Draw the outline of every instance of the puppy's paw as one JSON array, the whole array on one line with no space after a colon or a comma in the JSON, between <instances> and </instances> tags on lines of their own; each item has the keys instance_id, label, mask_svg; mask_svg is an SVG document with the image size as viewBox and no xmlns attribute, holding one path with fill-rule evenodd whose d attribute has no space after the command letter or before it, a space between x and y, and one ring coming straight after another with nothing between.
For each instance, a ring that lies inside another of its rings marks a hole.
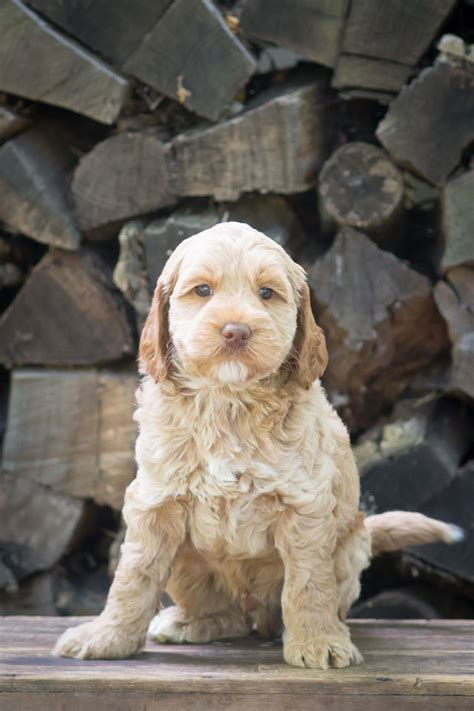
<instances>
[{"instance_id":1,"label":"puppy's paw","mask_svg":"<svg viewBox=\"0 0 474 711\"><path fill-rule=\"evenodd\" d=\"M354 664L358 664L363 661L363 657L348 636L340 634L315 637L310 640L285 639L283 651L285 661L289 664L295 666L326 670L330 667L341 668Z\"/></svg>"},{"instance_id":2,"label":"puppy's paw","mask_svg":"<svg viewBox=\"0 0 474 711\"><path fill-rule=\"evenodd\" d=\"M142 648L144 641L144 636L140 637L135 633L130 633L130 629L107 623L99 617L92 621L66 630L57 641L52 653L55 656L75 657L81 659L110 659L127 657Z\"/></svg>"},{"instance_id":3,"label":"puppy's paw","mask_svg":"<svg viewBox=\"0 0 474 711\"><path fill-rule=\"evenodd\" d=\"M210 642L214 640L235 637L241 637L248 634L248 628L243 614L232 610L201 617L187 617L179 607L174 606L163 609L152 621L147 632L155 643L188 643L201 644Z\"/></svg>"}]
</instances>

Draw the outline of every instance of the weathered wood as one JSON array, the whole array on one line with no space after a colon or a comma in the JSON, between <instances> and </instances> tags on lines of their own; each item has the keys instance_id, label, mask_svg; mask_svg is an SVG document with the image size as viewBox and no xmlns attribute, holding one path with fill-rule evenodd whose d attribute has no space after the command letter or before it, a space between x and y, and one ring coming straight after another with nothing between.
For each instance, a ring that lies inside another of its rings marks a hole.
<instances>
[{"instance_id":1,"label":"weathered wood","mask_svg":"<svg viewBox=\"0 0 474 711\"><path fill-rule=\"evenodd\" d=\"M378 711L410 709L444 711L449 708L464 711L473 708L474 682L472 675L473 623L469 621L399 622L352 621L352 636L366 658L362 666L324 672L289 667L283 663L281 645L255 640L223 642L206 645L156 646L148 643L146 651L129 660L91 661L50 658L50 650L60 633L70 626L83 622L85 618L33 618L11 617L2 619L0 629L2 661L0 676L0 703L3 711L42 711L46 708L56 711L65 711L73 703L74 711L88 711L98 705L125 711L145 707L151 711L174 711L181 708L212 709L279 711L293 707L302 711L322 711L332 708L344 711Z\"/></svg>"},{"instance_id":2,"label":"weathered wood","mask_svg":"<svg viewBox=\"0 0 474 711\"><path fill-rule=\"evenodd\" d=\"M329 123L329 103L326 91L326 73L322 71L316 82L263 92L258 101L250 104L245 112L234 118L204 130L194 131L177 136L172 142L173 150L176 191L187 196L199 196L212 195L218 200L235 200L244 192L256 191L263 192L292 193L304 191L315 184L317 173L330 148Z\"/></svg>"},{"instance_id":3,"label":"weathered wood","mask_svg":"<svg viewBox=\"0 0 474 711\"><path fill-rule=\"evenodd\" d=\"M272 0L245 0L240 20L240 26L245 35L251 39L267 41L295 51L303 57L329 67L334 67L336 63L346 14L349 4L348 0L280 0L276 3Z\"/></svg>"},{"instance_id":4,"label":"weathered wood","mask_svg":"<svg viewBox=\"0 0 474 711\"><path fill-rule=\"evenodd\" d=\"M120 509L123 502L124 490L136 473L133 450L136 431L133 421L134 398L137 382L134 373L87 370L19 370L13 372L8 418L3 457L3 469L18 479L28 478L56 493L85 498Z\"/></svg>"},{"instance_id":5,"label":"weathered wood","mask_svg":"<svg viewBox=\"0 0 474 711\"><path fill-rule=\"evenodd\" d=\"M156 24L149 30L142 43L125 64L125 70L191 110L211 120L217 120L254 71L256 64L254 59L227 26L222 16L210 0L175 0Z\"/></svg>"},{"instance_id":6,"label":"weathered wood","mask_svg":"<svg viewBox=\"0 0 474 711\"><path fill-rule=\"evenodd\" d=\"M315 296L315 314L326 335L330 357L324 381L334 402L340 406L347 421L353 426L361 427L368 426L387 404L399 396L410 377L432 361L447 345L447 335L444 323L436 308L429 280L411 269L393 255L377 248L369 238L351 228L343 228L337 236L333 246L322 259L317 260L310 272L310 282Z\"/></svg>"},{"instance_id":7,"label":"weathered wood","mask_svg":"<svg viewBox=\"0 0 474 711\"><path fill-rule=\"evenodd\" d=\"M155 24L170 4L172 0L134 0L132 5L129 0L115 0L111 4L110 0L76 0L72 3L61 0L27 0L28 4L59 27L116 66L121 67L131 54L138 48L144 37Z\"/></svg>"},{"instance_id":8,"label":"weathered wood","mask_svg":"<svg viewBox=\"0 0 474 711\"><path fill-rule=\"evenodd\" d=\"M29 120L5 106L0 106L0 144L4 142L16 134L23 130L29 125Z\"/></svg>"},{"instance_id":9,"label":"weathered wood","mask_svg":"<svg viewBox=\"0 0 474 711\"><path fill-rule=\"evenodd\" d=\"M18 580L34 572L48 569L57 562L66 550L73 537L78 526L83 512L84 504L81 500L59 494L40 484L28 476L18 476L12 473L0 472L0 546L3 563Z\"/></svg>"},{"instance_id":10,"label":"weathered wood","mask_svg":"<svg viewBox=\"0 0 474 711\"><path fill-rule=\"evenodd\" d=\"M113 286L111 275L107 266L97 255L84 250L77 253L60 252L52 250L43 258L0 321L0 362L10 365L90 365L119 360L135 353L134 334L126 312L126 306L120 293Z\"/></svg>"},{"instance_id":11,"label":"weathered wood","mask_svg":"<svg viewBox=\"0 0 474 711\"><path fill-rule=\"evenodd\" d=\"M74 42L61 35L31 11L19 0L0 0L0 24L2 28L2 40L0 44L0 90L74 111L109 125L115 121L128 96L129 88L128 81Z\"/></svg>"},{"instance_id":12,"label":"weathered wood","mask_svg":"<svg viewBox=\"0 0 474 711\"><path fill-rule=\"evenodd\" d=\"M460 162L463 149L474 139L474 71L445 62L426 69L392 102L386 115L377 128L376 135L396 163L414 171L435 185L443 185L450 174Z\"/></svg>"},{"instance_id":13,"label":"weathered wood","mask_svg":"<svg viewBox=\"0 0 474 711\"><path fill-rule=\"evenodd\" d=\"M80 234L68 204L68 187L69 175L75 162L66 142L66 138L59 133L53 124L30 128L6 143L0 149L0 219L16 231L31 237L40 242L68 249L77 249L80 242Z\"/></svg>"},{"instance_id":14,"label":"weathered wood","mask_svg":"<svg viewBox=\"0 0 474 711\"><path fill-rule=\"evenodd\" d=\"M449 182L444 188L442 201L443 207L443 222L445 242L445 247L441 265L444 272L454 267L464 265L474 266L474 168L459 177Z\"/></svg>"},{"instance_id":15,"label":"weathered wood","mask_svg":"<svg viewBox=\"0 0 474 711\"><path fill-rule=\"evenodd\" d=\"M447 324L452 347L451 355L452 361L450 379L448 388L456 393L474 399L474 269L466 267L458 267L449 271L445 282L441 281L435 286L434 295L438 307Z\"/></svg>"},{"instance_id":16,"label":"weathered wood","mask_svg":"<svg viewBox=\"0 0 474 711\"><path fill-rule=\"evenodd\" d=\"M433 516L442 520L454 522L462 527L465 533L465 540L448 549L439 544L435 544L413 548L417 556L432 565L474 583L474 524L472 514L471 502L474 501L474 462L471 461L460 470L450 486L424 506L422 510L426 515Z\"/></svg>"},{"instance_id":17,"label":"weathered wood","mask_svg":"<svg viewBox=\"0 0 474 711\"><path fill-rule=\"evenodd\" d=\"M401 173L390 161L383 150L369 144L360 142L352 142L344 145L338 149L324 165L319 176L319 194L322 199L323 208L339 226L349 226L359 229L371 237L382 247L396 246L400 242L401 226L403 215L403 179Z\"/></svg>"},{"instance_id":18,"label":"weathered wood","mask_svg":"<svg viewBox=\"0 0 474 711\"><path fill-rule=\"evenodd\" d=\"M388 92L398 92L405 83L412 72L412 68L406 65L377 58L340 54L332 80L332 87L339 89L363 88L375 91Z\"/></svg>"},{"instance_id":19,"label":"weathered wood","mask_svg":"<svg viewBox=\"0 0 474 711\"><path fill-rule=\"evenodd\" d=\"M94 149L83 157L75 171L72 183L72 194L75 211L81 230L92 231L159 208L172 205L177 199L170 186L170 179L168 173L168 154L170 150L169 144L164 143L160 132L152 129L141 132L126 133L111 137L97 144Z\"/></svg>"},{"instance_id":20,"label":"weathered wood","mask_svg":"<svg viewBox=\"0 0 474 711\"><path fill-rule=\"evenodd\" d=\"M111 137L100 143L80 161L73 178L72 193L79 224L85 230L92 231L121 220L174 204L180 196L213 196L218 200L235 200L243 193L252 191L290 193L301 192L315 184L317 173L330 147L327 110L326 77L325 71L315 82L293 84L274 91L263 92L257 103L253 103L239 116L212 126L183 133L166 142L159 130L153 129Z\"/></svg>"},{"instance_id":21,"label":"weathered wood","mask_svg":"<svg viewBox=\"0 0 474 711\"><path fill-rule=\"evenodd\" d=\"M443 491L452 481L463 458L470 447L474 422L469 416L464 406L455 400L448 399L427 401L423 399L419 402L413 401L401 402L388 422L381 426L377 426L364 433L354 450L361 478L362 500L366 509L373 513L396 509L417 511L435 495Z\"/></svg>"}]
</instances>

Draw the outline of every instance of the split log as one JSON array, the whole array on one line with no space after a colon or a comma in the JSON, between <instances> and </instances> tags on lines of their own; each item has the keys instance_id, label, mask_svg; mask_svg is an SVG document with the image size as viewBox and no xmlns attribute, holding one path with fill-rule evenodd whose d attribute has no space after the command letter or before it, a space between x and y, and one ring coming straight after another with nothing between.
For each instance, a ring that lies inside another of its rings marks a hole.
<instances>
[{"instance_id":1,"label":"split log","mask_svg":"<svg viewBox=\"0 0 474 711\"><path fill-rule=\"evenodd\" d=\"M396 92L400 90L414 67L425 51L454 6L456 0L419 0L408 7L403 0L396 0L381 6L379 0L352 0L342 39L340 56L336 67L333 86L340 88L347 87L356 87Z\"/></svg>"},{"instance_id":2,"label":"split log","mask_svg":"<svg viewBox=\"0 0 474 711\"><path fill-rule=\"evenodd\" d=\"M79 162L72 183L72 193L75 210L79 224L82 230L89 232L118 223L122 220L174 204L176 197L169 186L168 161L169 145L161 140L162 134L154 129L141 132L126 133L111 137L100 143Z\"/></svg>"},{"instance_id":3,"label":"split log","mask_svg":"<svg viewBox=\"0 0 474 711\"><path fill-rule=\"evenodd\" d=\"M349 226L359 229L371 237L382 247L388 248L398 246L400 242L403 213L403 179L401 173L390 161L382 150L366 143L354 142L343 145L335 152L322 168L319 179L319 194L322 200L322 207L339 226Z\"/></svg>"},{"instance_id":4,"label":"split log","mask_svg":"<svg viewBox=\"0 0 474 711\"><path fill-rule=\"evenodd\" d=\"M329 147L327 112L326 73L313 82L288 85L277 92L273 90L264 93L239 116L210 127L181 134L169 141L162 140L162 133L155 129L111 137L99 144L80 161L71 184L76 214L82 229L93 232L122 220L174 204L180 196L213 196L218 200L237 200L242 193L255 191L289 193L302 192L315 184L317 174Z\"/></svg>"},{"instance_id":5,"label":"split log","mask_svg":"<svg viewBox=\"0 0 474 711\"><path fill-rule=\"evenodd\" d=\"M196 113L211 120L217 120L255 70L255 60L229 29L220 13L210 0L175 0L156 24L148 32L139 47L124 65L125 71L132 74L158 91L175 100Z\"/></svg>"},{"instance_id":6,"label":"split log","mask_svg":"<svg viewBox=\"0 0 474 711\"><path fill-rule=\"evenodd\" d=\"M403 401L396 409L393 417L382 426L376 426L364 434L354 450L361 478L362 505L371 513L378 513L390 510L418 511L435 495L441 492L451 483L464 456L470 447L473 422L463 404L451 399L432 400L428 403L423 399L419 401Z\"/></svg>"},{"instance_id":7,"label":"split log","mask_svg":"<svg viewBox=\"0 0 474 711\"><path fill-rule=\"evenodd\" d=\"M474 269L466 267L458 267L449 271L445 282L441 281L435 287L434 294L437 305L447 325L452 346L452 362L450 378L448 388L457 394L474 398Z\"/></svg>"},{"instance_id":8,"label":"split log","mask_svg":"<svg viewBox=\"0 0 474 711\"><path fill-rule=\"evenodd\" d=\"M137 381L135 373L89 370L18 370L13 373L7 428L4 446L3 469L18 480L28 479L56 494L82 498L91 498L100 504L106 504L117 509L121 509L125 488L135 475L134 444L136 429L132 418Z\"/></svg>"},{"instance_id":9,"label":"split log","mask_svg":"<svg viewBox=\"0 0 474 711\"><path fill-rule=\"evenodd\" d=\"M337 0L330 2L326 0L279 0L278 4L271 0L245 0L240 20L240 27L246 36L253 40L264 40L292 50L306 58L329 67L334 67L336 63L343 29L349 3L348 0Z\"/></svg>"},{"instance_id":10,"label":"split log","mask_svg":"<svg viewBox=\"0 0 474 711\"><path fill-rule=\"evenodd\" d=\"M242 193L254 191L264 192L291 193L302 192L315 184L317 174L330 148L328 132L328 100L326 92L326 73L322 72L316 82L283 88L279 93L272 90L263 93L256 102L249 105L246 111L235 118L203 130L194 131L177 136L172 142L173 150L176 191L185 196L201 196L212 195L218 200L236 200Z\"/></svg>"},{"instance_id":11,"label":"split log","mask_svg":"<svg viewBox=\"0 0 474 711\"><path fill-rule=\"evenodd\" d=\"M53 573L48 572L34 575L26 579L13 591L3 590L0 582L0 615L5 616L15 615L52 616L57 616L57 610L55 604L55 577Z\"/></svg>"},{"instance_id":12,"label":"split log","mask_svg":"<svg viewBox=\"0 0 474 711\"><path fill-rule=\"evenodd\" d=\"M453 546L448 546L441 544L434 544L411 549L417 556L429 564L470 582L474 584L474 526L472 514L472 501L474 501L474 462L472 461L459 470L451 485L440 494L434 497L421 511L426 515L457 524L463 528L465 533L465 540Z\"/></svg>"},{"instance_id":13,"label":"split log","mask_svg":"<svg viewBox=\"0 0 474 711\"><path fill-rule=\"evenodd\" d=\"M55 0L26 0L30 6L92 50L99 53L103 58L120 68L133 52L138 48L144 37L157 22L171 2L171 0L136 0L132 3L128 0L116 0L112 3L108 0L76 0L72 3Z\"/></svg>"},{"instance_id":14,"label":"split log","mask_svg":"<svg viewBox=\"0 0 474 711\"><path fill-rule=\"evenodd\" d=\"M343 228L337 236L331 249L313 265L309 275L315 298L315 313L320 326L324 329L331 356L324 380L333 402L341 407L344 416L353 428L369 426L386 406L399 396L411 376L428 364L447 347L448 340L445 325L436 307L428 279L410 268L391 254L377 248L369 238L351 228Z\"/></svg>"},{"instance_id":15,"label":"split log","mask_svg":"<svg viewBox=\"0 0 474 711\"><path fill-rule=\"evenodd\" d=\"M410 588L400 588L402 589L388 590L384 591L358 604L351 608L350 617L357 619L401 619L405 620L412 619L440 619L442 616L432 602L424 599L419 594L415 594Z\"/></svg>"},{"instance_id":16,"label":"split log","mask_svg":"<svg viewBox=\"0 0 474 711\"><path fill-rule=\"evenodd\" d=\"M27 119L8 108L0 105L0 144L4 142L27 127L30 123Z\"/></svg>"},{"instance_id":17,"label":"split log","mask_svg":"<svg viewBox=\"0 0 474 711\"><path fill-rule=\"evenodd\" d=\"M0 25L2 29L2 41L0 45L0 90L74 111L106 124L112 124L116 119L129 94L129 85L127 80L74 42L61 35L31 11L19 0L0 0Z\"/></svg>"},{"instance_id":18,"label":"split log","mask_svg":"<svg viewBox=\"0 0 474 711\"><path fill-rule=\"evenodd\" d=\"M443 272L460 265L474 266L474 169L447 183L444 189L442 201L443 207L443 222L445 242L445 247L441 265Z\"/></svg>"},{"instance_id":19,"label":"split log","mask_svg":"<svg viewBox=\"0 0 474 711\"><path fill-rule=\"evenodd\" d=\"M461 160L462 152L474 138L474 71L444 62L424 70L391 104L386 115L377 128L376 135L396 163L413 171L436 185L443 185Z\"/></svg>"},{"instance_id":20,"label":"split log","mask_svg":"<svg viewBox=\"0 0 474 711\"><path fill-rule=\"evenodd\" d=\"M125 224L118 235L119 245L119 256L113 274L114 283L120 290L130 305L134 308L137 320L138 330L141 330L150 306L151 298L146 271L144 247L144 231L146 224L146 220L134 220Z\"/></svg>"},{"instance_id":21,"label":"split log","mask_svg":"<svg viewBox=\"0 0 474 711\"><path fill-rule=\"evenodd\" d=\"M36 267L28 280L0 321L0 362L9 365L32 365L69 366L99 364L118 360L135 354L134 332L128 319L126 306L120 293L114 288L110 271L105 263L96 255L85 250L78 253L61 252L53 250L46 255Z\"/></svg>"},{"instance_id":22,"label":"split log","mask_svg":"<svg viewBox=\"0 0 474 711\"><path fill-rule=\"evenodd\" d=\"M56 130L54 125L45 125L28 129L0 147L0 219L13 230L28 236L40 242L66 249L77 249L80 242L80 234L68 204L68 191L69 175L75 162L74 157L70 151L65 138Z\"/></svg>"},{"instance_id":23,"label":"split log","mask_svg":"<svg viewBox=\"0 0 474 711\"><path fill-rule=\"evenodd\" d=\"M0 545L3 564L11 571L15 579L20 580L34 572L50 569L61 558L72 541L79 526L85 503L78 499L58 494L28 477L4 472L0 474L0 486L2 494L0 501ZM41 417L42 402L37 402L38 416Z\"/></svg>"}]
</instances>

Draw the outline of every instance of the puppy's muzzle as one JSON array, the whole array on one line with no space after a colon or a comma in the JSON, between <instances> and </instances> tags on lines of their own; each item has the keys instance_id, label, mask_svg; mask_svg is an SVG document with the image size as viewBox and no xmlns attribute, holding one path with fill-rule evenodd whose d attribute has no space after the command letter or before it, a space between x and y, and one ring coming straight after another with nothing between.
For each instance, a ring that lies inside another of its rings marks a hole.
<instances>
[{"instance_id":1,"label":"puppy's muzzle","mask_svg":"<svg viewBox=\"0 0 474 711\"><path fill-rule=\"evenodd\" d=\"M238 350L242 348L247 344L251 337L251 330L246 324L240 323L226 323L221 330L222 335L226 345L233 349Z\"/></svg>"}]
</instances>

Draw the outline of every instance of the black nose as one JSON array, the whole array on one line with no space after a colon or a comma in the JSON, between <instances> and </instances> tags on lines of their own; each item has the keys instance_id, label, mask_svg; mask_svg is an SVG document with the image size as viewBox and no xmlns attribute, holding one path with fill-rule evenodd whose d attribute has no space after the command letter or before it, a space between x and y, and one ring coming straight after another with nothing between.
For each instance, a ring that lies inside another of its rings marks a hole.
<instances>
[{"instance_id":1,"label":"black nose","mask_svg":"<svg viewBox=\"0 0 474 711\"><path fill-rule=\"evenodd\" d=\"M234 348L238 348L244 346L251 336L250 328L246 325L241 323L227 323L222 328L221 332L227 344Z\"/></svg>"}]
</instances>

